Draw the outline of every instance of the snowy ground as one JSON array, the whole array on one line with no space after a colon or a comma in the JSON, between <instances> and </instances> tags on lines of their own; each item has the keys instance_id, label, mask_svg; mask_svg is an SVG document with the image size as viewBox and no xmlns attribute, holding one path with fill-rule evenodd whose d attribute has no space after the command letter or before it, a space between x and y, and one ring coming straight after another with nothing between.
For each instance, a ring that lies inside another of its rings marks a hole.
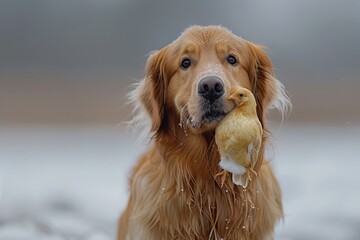
<instances>
[{"instance_id":1,"label":"snowy ground","mask_svg":"<svg viewBox=\"0 0 360 240\"><path fill-rule=\"evenodd\" d=\"M128 194L126 184L129 170L144 146L134 147L135 139L121 127L64 127L0 126L0 240L66 239L73 240L105 240L114 239L116 228L116 221L127 200ZM305 125L283 126L280 132L275 129L274 146L276 158L272 162L282 187L285 210L285 219L277 228L276 239L299 239L355 240L360 239L360 161L358 152L360 147L360 125L352 125L348 123L343 126L329 125Z\"/></svg>"}]
</instances>

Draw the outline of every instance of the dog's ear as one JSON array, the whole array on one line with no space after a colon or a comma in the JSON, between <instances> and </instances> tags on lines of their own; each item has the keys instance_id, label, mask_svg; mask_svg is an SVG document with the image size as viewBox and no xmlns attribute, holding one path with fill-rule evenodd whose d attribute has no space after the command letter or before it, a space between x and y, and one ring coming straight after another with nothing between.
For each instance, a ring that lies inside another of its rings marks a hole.
<instances>
[{"instance_id":1,"label":"dog's ear","mask_svg":"<svg viewBox=\"0 0 360 240\"><path fill-rule=\"evenodd\" d=\"M146 65L146 73L142 89L140 93L140 100L148 113L151 119L151 132L158 132L161 127L163 120L165 108L166 93L167 87L167 81L166 68L167 48L163 48L163 49L152 54L149 58Z\"/></svg>"},{"instance_id":2,"label":"dog's ear","mask_svg":"<svg viewBox=\"0 0 360 240\"><path fill-rule=\"evenodd\" d=\"M281 113L283 118L287 113L290 108L291 108L291 104L289 98L286 94L283 84L275 78L274 71L270 60L266 52L263 47L249 42L246 43L249 48L250 61L249 64L249 75L252 87L252 92L253 92L257 102L257 113L260 120L262 124L264 124L266 111L270 108L274 108L278 109Z\"/></svg>"}]
</instances>

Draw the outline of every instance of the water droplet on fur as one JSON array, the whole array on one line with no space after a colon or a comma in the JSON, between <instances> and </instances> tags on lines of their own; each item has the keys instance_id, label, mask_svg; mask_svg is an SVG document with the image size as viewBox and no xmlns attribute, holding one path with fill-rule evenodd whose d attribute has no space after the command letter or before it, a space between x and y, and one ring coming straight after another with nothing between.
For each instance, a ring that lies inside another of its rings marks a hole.
<instances>
[{"instance_id":1,"label":"water droplet on fur","mask_svg":"<svg viewBox=\"0 0 360 240\"><path fill-rule=\"evenodd\" d=\"M243 225L242 228L245 229L245 225Z\"/></svg>"},{"instance_id":2,"label":"water droplet on fur","mask_svg":"<svg viewBox=\"0 0 360 240\"><path fill-rule=\"evenodd\" d=\"M188 133L186 128L184 128L184 134L187 138L188 134Z\"/></svg>"},{"instance_id":3,"label":"water droplet on fur","mask_svg":"<svg viewBox=\"0 0 360 240\"><path fill-rule=\"evenodd\" d=\"M253 205L250 207L253 209L255 209L255 206Z\"/></svg>"},{"instance_id":4,"label":"water droplet on fur","mask_svg":"<svg viewBox=\"0 0 360 240\"><path fill-rule=\"evenodd\" d=\"M162 188L163 191L165 191L165 188Z\"/></svg>"},{"instance_id":5,"label":"water droplet on fur","mask_svg":"<svg viewBox=\"0 0 360 240\"><path fill-rule=\"evenodd\" d=\"M226 217L225 221L228 222L228 219Z\"/></svg>"},{"instance_id":6,"label":"water droplet on fur","mask_svg":"<svg viewBox=\"0 0 360 240\"><path fill-rule=\"evenodd\" d=\"M180 126L183 130L185 136L187 137L188 135L187 126L183 124L180 124Z\"/></svg>"},{"instance_id":7,"label":"water droplet on fur","mask_svg":"<svg viewBox=\"0 0 360 240\"><path fill-rule=\"evenodd\" d=\"M243 192L246 192L246 189L243 189Z\"/></svg>"},{"instance_id":8,"label":"water droplet on fur","mask_svg":"<svg viewBox=\"0 0 360 240\"><path fill-rule=\"evenodd\" d=\"M228 192L228 189L226 189L225 192Z\"/></svg>"},{"instance_id":9,"label":"water droplet on fur","mask_svg":"<svg viewBox=\"0 0 360 240\"><path fill-rule=\"evenodd\" d=\"M230 227L225 227L226 230L230 229L228 228Z\"/></svg>"},{"instance_id":10,"label":"water droplet on fur","mask_svg":"<svg viewBox=\"0 0 360 240\"><path fill-rule=\"evenodd\" d=\"M259 192L257 189L256 193L258 194Z\"/></svg>"},{"instance_id":11,"label":"water droplet on fur","mask_svg":"<svg viewBox=\"0 0 360 240\"><path fill-rule=\"evenodd\" d=\"M184 190L185 189L181 188L181 192L184 192Z\"/></svg>"}]
</instances>

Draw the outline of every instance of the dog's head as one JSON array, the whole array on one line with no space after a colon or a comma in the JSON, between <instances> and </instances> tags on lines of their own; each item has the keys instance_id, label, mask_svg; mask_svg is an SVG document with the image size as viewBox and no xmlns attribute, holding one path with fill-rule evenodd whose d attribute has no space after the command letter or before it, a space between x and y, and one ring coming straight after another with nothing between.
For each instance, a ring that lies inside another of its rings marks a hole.
<instances>
[{"instance_id":1,"label":"dog's head","mask_svg":"<svg viewBox=\"0 0 360 240\"><path fill-rule=\"evenodd\" d=\"M146 76L137 89L138 97L151 119L151 131L155 133L166 131L169 121L177 121L181 127L189 129L191 133L198 134L214 130L221 119L234 108L234 103L227 99L231 88L238 86L244 87L252 91L256 99L257 105L257 113L260 120L264 125L266 109L273 106L284 112L290 102L284 91L283 86L274 76L271 62L263 48L247 41L233 34L225 28L213 26L206 27L194 26L189 28L176 40L167 46L151 55L148 60L146 70Z\"/></svg>"}]
</instances>

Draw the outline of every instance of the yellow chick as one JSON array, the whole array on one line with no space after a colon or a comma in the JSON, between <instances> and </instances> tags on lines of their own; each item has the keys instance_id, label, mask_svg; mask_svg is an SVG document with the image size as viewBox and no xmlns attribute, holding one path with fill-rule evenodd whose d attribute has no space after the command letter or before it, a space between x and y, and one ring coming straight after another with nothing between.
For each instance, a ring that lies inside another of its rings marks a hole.
<instances>
[{"instance_id":1,"label":"yellow chick","mask_svg":"<svg viewBox=\"0 0 360 240\"><path fill-rule=\"evenodd\" d=\"M255 99L252 93L246 88L239 87L235 89L228 99L234 101L235 107L219 124L216 130L215 139L221 158L219 165L224 170L217 175L222 175L222 185L225 181L228 174L226 171L232 173L232 180L235 185L240 185L245 189L248 185L250 179L251 181L249 170L254 172L253 168L256 163L261 145L263 131L262 126L257 116Z\"/></svg>"}]
</instances>

